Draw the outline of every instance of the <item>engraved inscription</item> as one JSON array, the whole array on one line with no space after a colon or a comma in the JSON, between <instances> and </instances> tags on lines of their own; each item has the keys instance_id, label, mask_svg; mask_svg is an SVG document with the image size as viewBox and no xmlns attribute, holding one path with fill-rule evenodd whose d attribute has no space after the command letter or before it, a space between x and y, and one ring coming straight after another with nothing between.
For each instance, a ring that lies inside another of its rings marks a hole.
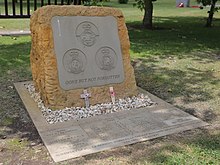
<instances>
[{"instance_id":1,"label":"engraved inscription","mask_svg":"<svg viewBox=\"0 0 220 165\"><path fill-rule=\"evenodd\" d=\"M160 128L164 128L163 127L164 124L162 122L154 120L145 116L136 116L132 117L126 122L131 123L127 125L129 129L132 129L133 133L135 133L147 131L147 132L151 130L151 129L155 129L155 130Z\"/></svg>"},{"instance_id":2,"label":"engraved inscription","mask_svg":"<svg viewBox=\"0 0 220 165\"><path fill-rule=\"evenodd\" d=\"M48 133L45 132L47 136L43 135L43 139L48 142L45 143L54 157L59 160L65 160L66 157L70 158L79 156L94 152L100 151L105 149L123 145L130 144L166 135L177 132L181 130L186 130L190 128L194 128L197 123L202 122L195 117L187 116L187 118L192 120L185 123L169 125L165 124L162 127L163 120L159 120L154 118L151 111L145 111L144 109L145 113L141 113L138 109L136 114L128 113L124 114L124 120L119 119L113 114L107 117L104 116L98 120L85 123L85 121L79 123L80 126L71 125L72 128L67 128ZM172 113L169 114L172 115Z\"/></svg>"},{"instance_id":3,"label":"engraved inscription","mask_svg":"<svg viewBox=\"0 0 220 165\"><path fill-rule=\"evenodd\" d=\"M115 138L120 138L122 136L129 136L131 133L131 131L126 128L120 121L116 120L110 121L112 120L106 120L106 123L102 123L102 122L96 124L91 125L90 129L97 135L98 135L100 139L105 140L113 140Z\"/></svg>"},{"instance_id":4,"label":"engraved inscription","mask_svg":"<svg viewBox=\"0 0 220 165\"><path fill-rule=\"evenodd\" d=\"M71 80L65 81L65 84L68 85L75 84L73 85L81 84L90 83L101 82L111 80L116 80L120 78L120 75L112 75L108 76L103 76L97 77L87 78L76 80Z\"/></svg>"},{"instance_id":5,"label":"engraved inscription","mask_svg":"<svg viewBox=\"0 0 220 165\"><path fill-rule=\"evenodd\" d=\"M187 116L185 117L175 117L172 119L168 120L164 120L163 122L170 126L177 125L177 124L181 124L185 123L190 122L193 120L197 120L198 119L192 116Z\"/></svg>"},{"instance_id":6,"label":"engraved inscription","mask_svg":"<svg viewBox=\"0 0 220 165\"><path fill-rule=\"evenodd\" d=\"M99 49L96 54L96 63L98 67L102 70L107 70L109 71L115 68L117 61L117 56L115 52L112 48L108 47L103 47Z\"/></svg>"},{"instance_id":7,"label":"engraved inscription","mask_svg":"<svg viewBox=\"0 0 220 165\"><path fill-rule=\"evenodd\" d=\"M89 47L93 46L96 42L99 36L99 32L97 27L92 23L87 21L81 23L77 26L76 31L76 36L79 42L80 42L84 45Z\"/></svg>"},{"instance_id":8,"label":"engraved inscription","mask_svg":"<svg viewBox=\"0 0 220 165\"><path fill-rule=\"evenodd\" d=\"M83 73L86 65L86 60L87 62L85 54L81 51L77 49L71 49L69 50L64 54L63 59L63 65L66 71L70 73L77 74L81 73L82 71Z\"/></svg>"}]
</instances>

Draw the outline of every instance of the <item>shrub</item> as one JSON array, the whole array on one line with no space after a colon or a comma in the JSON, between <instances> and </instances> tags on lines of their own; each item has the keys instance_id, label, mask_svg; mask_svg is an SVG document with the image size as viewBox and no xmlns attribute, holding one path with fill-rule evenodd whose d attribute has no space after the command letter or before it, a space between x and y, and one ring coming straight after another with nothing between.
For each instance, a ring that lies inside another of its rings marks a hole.
<instances>
[{"instance_id":1,"label":"shrub","mask_svg":"<svg viewBox=\"0 0 220 165\"><path fill-rule=\"evenodd\" d=\"M117 1L121 4L127 4L128 2L128 0L119 0Z\"/></svg>"}]
</instances>

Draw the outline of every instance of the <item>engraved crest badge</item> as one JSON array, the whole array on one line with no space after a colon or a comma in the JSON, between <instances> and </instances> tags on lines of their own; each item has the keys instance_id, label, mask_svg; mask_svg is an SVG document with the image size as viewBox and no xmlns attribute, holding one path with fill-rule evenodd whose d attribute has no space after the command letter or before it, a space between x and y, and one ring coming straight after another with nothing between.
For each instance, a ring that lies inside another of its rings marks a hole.
<instances>
[{"instance_id":1,"label":"engraved crest badge","mask_svg":"<svg viewBox=\"0 0 220 165\"><path fill-rule=\"evenodd\" d=\"M86 60L87 62L85 54L81 51L77 49L71 49L69 50L64 54L63 59L63 65L66 71L70 73L77 74L81 73L82 71L83 73L86 65Z\"/></svg>"},{"instance_id":2,"label":"engraved crest badge","mask_svg":"<svg viewBox=\"0 0 220 165\"><path fill-rule=\"evenodd\" d=\"M79 42L80 42L85 46L89 47L93 46L96 42L98 37L99 37L99 33L98 29L93 23L86 21L81 23L77 26L76 31L76 36Z\"/></svg>"},{"instance_id":3,"label":"engraved crest badge","mask_svg":"<svg viewBox=\"0 0 220 165\"><path fill-rule=\"evenodd\" d=\"M112 48L108 47L103 47L99 49L96 54L96 63L98 67L102 70L105 70L109 71L115 68L117 61L117 56L115 52Z\"/></svg>"}]
</instances>

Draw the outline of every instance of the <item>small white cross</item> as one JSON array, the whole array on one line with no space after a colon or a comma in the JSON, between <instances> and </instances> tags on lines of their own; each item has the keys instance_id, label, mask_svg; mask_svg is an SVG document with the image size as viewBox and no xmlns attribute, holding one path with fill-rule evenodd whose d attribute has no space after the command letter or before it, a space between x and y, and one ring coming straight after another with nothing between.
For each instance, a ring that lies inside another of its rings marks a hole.
<instances>
[{"instance_id":1,"label":"small white cross","mask_svg":"<svg viewBox=\"0 0 220 165\"><path fill-rule=\"evenodd\" d=\"M115 93L113 87L111 87L109 88L110 92L111 99L113 104L115 104Z\"/></svg>"},{"instance_id":2,"label":"small white cross","mask_svg":"<svg viewBox=\"0 0 220 165\"><path fill-rule=\"evenodd\" d=\"M83 90L83 94L81 94L81 98L85 100L85 104L86 108L88 108L90 103L89 104L89 99L91 96L91 94L86 91L88 90Z\"/></svg>"}]
</instances>

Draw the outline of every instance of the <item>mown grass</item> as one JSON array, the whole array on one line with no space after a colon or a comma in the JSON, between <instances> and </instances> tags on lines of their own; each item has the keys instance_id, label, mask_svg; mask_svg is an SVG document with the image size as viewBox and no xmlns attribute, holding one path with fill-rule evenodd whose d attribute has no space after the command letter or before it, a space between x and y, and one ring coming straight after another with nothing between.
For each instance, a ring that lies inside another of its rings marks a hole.
<instances>
[{"instance_id":1,"label":"mown grass","mask_svg":"<svg viewBox=\"0 0 220 165\"><path fill-rule=\"evenodd\" d=\"M0 19L0 31L13 30L29 30L29 28L30 20L28 19Z\"/></svg>"},{"instance_id":2,"label":"mown grass","mask_svg":"<svg viewBox=\"0 0 220 165\"><path fill-rule=\"evenodd\" d=\"M26 37L0 37L0 51L1 49L0 56L0 64L1 68L0 77L3 77L9 74L9 75L13 72L21 72L18 74L27 74L27 72L30 72L29 65L30 67L29 63L30 45L31 45L30 40L30 36Z\"/></svg>"},{"instance_id":3,"label":"mown grass","mask_svg":"<svg viewBox=\"0 0 220 165\"><path fill-rule=\"evenodd\" d=\"M220 160L220 87L220 16L218 12L215 16L214 27L208 28L204 27L207 15L206 11L192 8L175 9L175 2L168 0L158 0L154 6L154 30L146 30L141 27L142 13L131 5L134 3L130 0L128 5L120 5L114 0L103 5L117 7L123 11L126 19L131 45L131 51L132 62L134 66L137 83L139 86L169 102L187 112L198 117L212 125L209 128L183 133L180 138L172 137L167 140L159 140L157 146L152 146L158 149L153 149L149 146L143 147L140 155L132 159L132 155L125 157L119 158L113 155L109 156L113 162L119 162L135 164L219 164ZM0 86L17 81L31 80L31 74L29 60L29 55L31 43L29 36L24 37L0 37ZM8 29L20 28L17 23L12 21L4 20L0 20L0 26L4 26ZM6 90L0 93L1 100L9 98L10 94ZM11 124L11 118L6 115L3 125ZM0 114L3 114L5 106L4 101L0 106ZM131 151L135 155L137 147L134 145ZM28 23L28 19L18 21ZM22 28L28 28L28 26L22 24ZM96 160L106 162L104 157L102 160Z\"/></svg>"},{"instance_id":4,"label":"mown grass","mask_svg":"<svg viewBox=\"0 0 220 165\"><path fill-rule=\"evenodd\" d=\"M128 24L128 27L130 27L129 34L131 42L131 46L132 54L135 54L135 56L144 57L151 55L161 55L161 56L169 54L170 55L174 54L179 56L185 53L191 53L197 51L206 51L210 50L217 51L219 50L219 40L218 33L220 26L220 21L216 21L216 26L210 29L203 27L203 21L204 19L200 17L196 20L192 17L156 17L155 20L156 20L154 25L157 29L150 31L139 29L131 23Z\"/></svg>"},{"instance_id":5,"label":"mown grass","mask_svg":"<svg viewBox=\"0 0 220 165\"><path fill-rule=\"evenodd\" d=\"M157 164L212 164L216 165L219 163L220 159L220 149L219 151L220 145L220 141L219 137L220 133L216 135L205 137L203 134L202 136L191 141L186 142L185 144L181 143L175 144L176 145L170 144L164 145L159 152L154 155L152 161Z\"/></svg>"}]
</instances>

